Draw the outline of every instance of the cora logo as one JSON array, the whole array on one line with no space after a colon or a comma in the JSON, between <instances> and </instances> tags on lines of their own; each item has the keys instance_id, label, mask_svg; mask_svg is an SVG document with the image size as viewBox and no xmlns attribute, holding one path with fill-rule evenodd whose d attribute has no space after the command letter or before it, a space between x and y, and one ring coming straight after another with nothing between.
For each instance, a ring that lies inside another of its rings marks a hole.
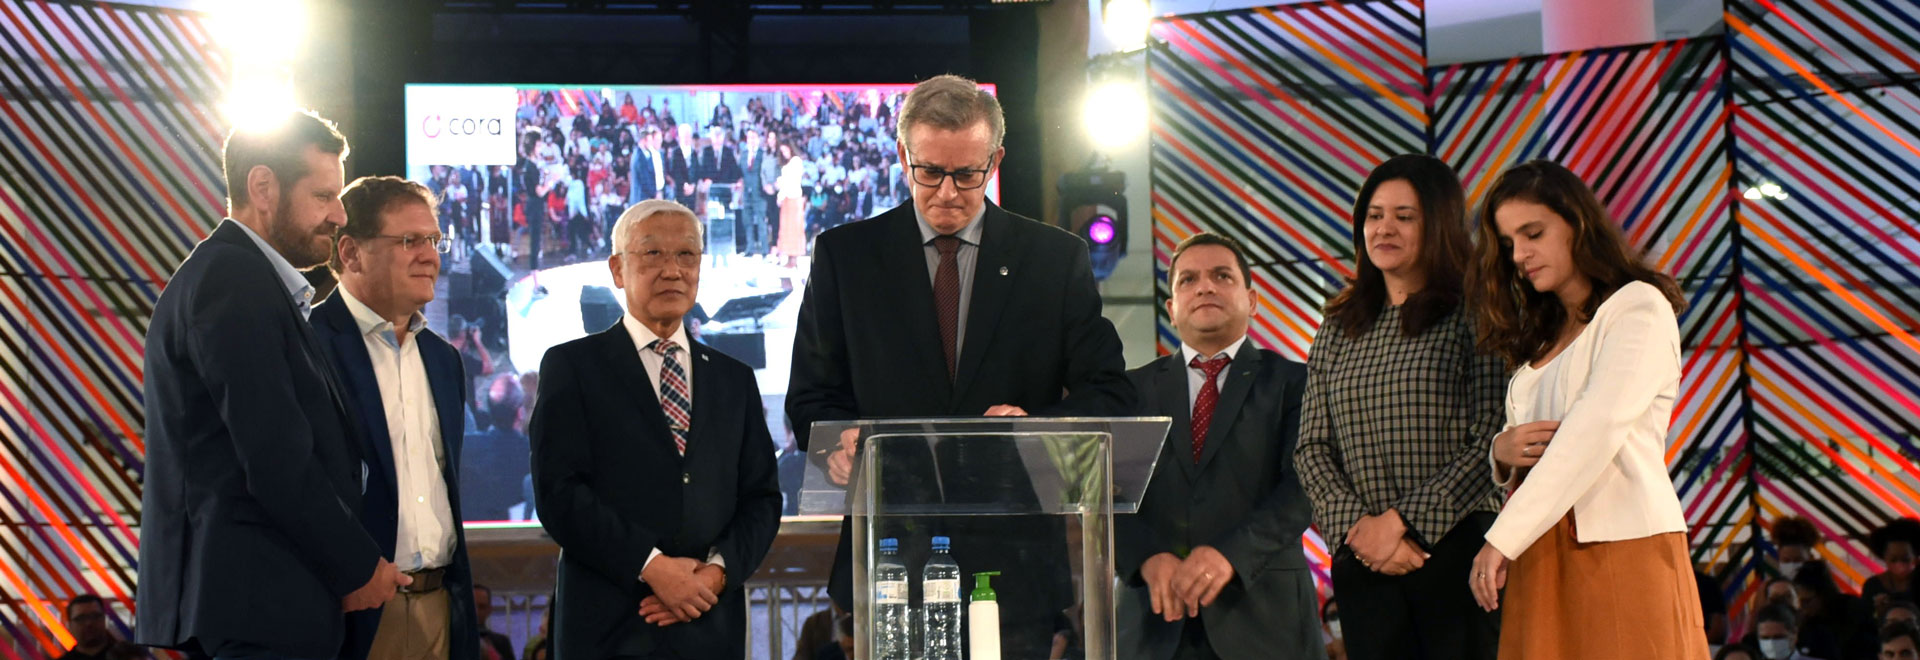
<instances>
[{"instance_id":1,"label":"cora logo","mask_svg":"<svg viewBox=\"0 0 1920 660\"><path fill-rule=\"evenodd\" d=\"M455 117L445 118L438 114L430 114L423 117L421 124L422 135L430 139L437 138L444 134L452 136L469 136L480 135L501 136L504 132L502 119L496 118Z\"/></svg>"}]
</instances>

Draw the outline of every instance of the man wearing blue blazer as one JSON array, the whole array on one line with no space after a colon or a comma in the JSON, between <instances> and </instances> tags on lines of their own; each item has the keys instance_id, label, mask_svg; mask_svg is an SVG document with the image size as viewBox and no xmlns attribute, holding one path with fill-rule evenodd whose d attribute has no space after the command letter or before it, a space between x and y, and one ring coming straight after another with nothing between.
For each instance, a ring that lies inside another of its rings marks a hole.
<instances>
[{"instance_id":1,"label":"man wearing blue blazer","mask_svg":"<svg viewBox=\"0 0 1920 660\"><path fill-rule=\"evenodd\" d=\"M230 214L183 262L156 303L146 339L144 397L147 433L139 551L136 642L224 658L332 658L341 648L346 612L380 607L408 582L358 521L365 469L360 445L336 379L307 321L313 289L300 272L327 261L332 233L345 219L339 199L347 144L331 123L309 112L288 112L275 125L234 131L223 149Z\"/></svg>"},{"instance_id":2,"label":"man wearing blue blazer","mask_svg":"<svg viewBox=\"0 0 1920 660\"><path fill-rule=\"evenodd\" d=\"M422 185L395 176L358 178L341 193L347 222L337 233L331 267L341 282L334 296L316 307L310 320L331 365L339 376L368 467L360 519L385 556L413 581L381 609L350 614L342 659L423 660L476 660L479 655L472 582L461 521L457 476L463 432L463 364L456 349L426 326L422 309L434 297L441 253L450 244L438 226L431 193Z\"/></svg>"}]
</instances>

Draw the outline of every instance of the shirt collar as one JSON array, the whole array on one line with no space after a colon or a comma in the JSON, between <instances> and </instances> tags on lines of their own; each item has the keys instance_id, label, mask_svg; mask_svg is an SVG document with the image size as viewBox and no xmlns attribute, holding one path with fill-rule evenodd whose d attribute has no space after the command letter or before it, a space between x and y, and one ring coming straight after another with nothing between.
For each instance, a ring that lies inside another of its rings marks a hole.
<instances>
[{"instance_id":1,"label":"shirt collar","mask_svg":"<svg viewBox=\"0 0 1920 660\"><path fill-rule=\"evenodd\" d=\"M953 234L966 244L980 245L984 227L981 221L987 208L984 201L980 210L969 220L967 225ZM914 211L923 244L929 243L940 235L926 220L915 204Z\"/></svg>"},{"instance_id":2,"label":"shirt collar","mask_svg":"<svg viewBox=\"0 0 1920 660\"><path fill-rule=\"evenodd\" d=\"M1204 362L1220 356L1236 356L1248 338L1243 334L1241 338L1229 345L1225 350L1218 354L1210 356L1201 356L1196 349L1183 342L1181 346L1183 357L1183 366L1191 364L1197 356Z\"/></svg>"},{"instance_id":3,"label":"shirt collar","mask_svg":"<svg viewBox=\"0 0 1920 660\"><path fill-rule=\"evenodd\" d=\"M229 218L224 220L240 228L251 241L263 252L304 318L310 311L314 289L300 270L295 268L274 248L244 223Z\"/></svg>"},{"instance_id":4,"label":"shirt collar","mask_svg":"<svg viewBox=\"0 0 1920 660\"><path fill-rule=\"evenodd\" d=\"M635 344L636 349L645 350L660 337L630 313L622 315L622 323ZM677 324L675 330L670 339L690 354L691 346L685 332L685 322Z\"/></svg>"},{"instance_id":5,"label":"shirt collar","mask_svg":"<svg viewBox=\"0 0 1920 660\"><path fill-rule=\"evenodd\" d=\"M386 340L393 342L393 324L359 300L344 286L338 286L336 290L353 317L362 336L378 333ZM410 318L406 332L411 336L426 328L426 320L422 312L416 311Z\"/></svg>"}]
</instances>

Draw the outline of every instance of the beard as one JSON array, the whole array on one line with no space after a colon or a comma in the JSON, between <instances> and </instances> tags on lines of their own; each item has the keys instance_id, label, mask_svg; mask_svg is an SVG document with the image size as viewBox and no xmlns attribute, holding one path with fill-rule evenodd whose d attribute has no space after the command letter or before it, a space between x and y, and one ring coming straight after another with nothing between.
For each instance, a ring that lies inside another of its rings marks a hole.
<instances>
[{"instance_id":1,"label":"beard","mask_svg":"<svg viewBox=\"0 0 1920 660\"><path fill-rule=\"evenodd\" d=\"M324 223L310 231L302 231L292 219L291 198L284 192L269 222L267 240L295 269L306 270L327 262L331 255L331 242L314 240L319 236L326 236L332 234Z\"/></svg>"}]
</instances>

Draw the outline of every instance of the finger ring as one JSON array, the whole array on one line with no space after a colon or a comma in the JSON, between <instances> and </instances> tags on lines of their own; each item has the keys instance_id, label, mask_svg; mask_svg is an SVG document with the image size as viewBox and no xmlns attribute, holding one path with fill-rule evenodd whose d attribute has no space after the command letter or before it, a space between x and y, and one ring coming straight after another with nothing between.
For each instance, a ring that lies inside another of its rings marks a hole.
<instances>
[{"instance_id":1,"label":"finger ring","mask_svg":"<svg viewBox=\"0 0 1920 660\"><path fill-rule=\"evenodd\" d=\"M1523 447L1522 454L1527 457L1531 457L1531 446L1527 447Z\"/></svg>"}]
</instances>

